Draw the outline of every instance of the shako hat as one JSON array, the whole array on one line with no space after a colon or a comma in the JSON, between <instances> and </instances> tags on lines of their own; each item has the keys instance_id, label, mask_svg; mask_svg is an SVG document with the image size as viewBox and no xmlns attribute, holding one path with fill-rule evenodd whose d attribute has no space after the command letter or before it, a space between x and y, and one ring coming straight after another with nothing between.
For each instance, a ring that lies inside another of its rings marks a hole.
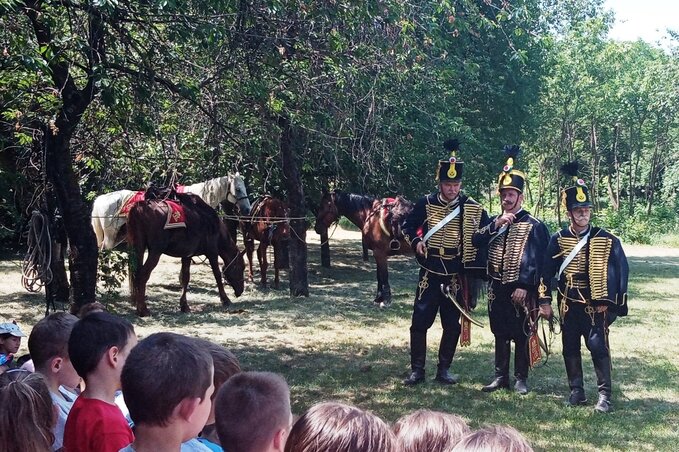
<instances>
[{"instance_id":1,"label":"shako hat","mask_svg":"<svg viewBox=\"0 0 679 452\"><path fill-rule=\"evenodd\" d=\"M458 156L460 144L457 139L450 139L445 141L443 145L446 152L450 154L448 158L438 161L438 165L436 173L436 181L441 182L460 181L462 177L463 167L463 162Z\"/></svg>"},{"instance_id":2,"label":"shako hat","mask_svg":"<svg viewBox=\"0 0 679 452\"><path fill-rule=\"evenodd\" d=\"M579 162L576 160L561 166L561 171L572 178L574 185L566 188L562 192L562 201L569 212L574 208L579 207L592 207L591 196L584 180L578 176L579 166L580 168Z\"/></svg>"},{"instance_id":3,"label":"shako hat","mask_svg":"<svg viewBox=\"0 0 679 452\"><path fill-rule=\"evenodd\" d=\"M498 178L498 192L504 189L512 189L516 190L520 193L523 193L526 176L523 172L515 168L516 162L520 153L520 149L518 145L507 145L502 149L506 157L506 162Z\"/></svg>"}]
</instances>

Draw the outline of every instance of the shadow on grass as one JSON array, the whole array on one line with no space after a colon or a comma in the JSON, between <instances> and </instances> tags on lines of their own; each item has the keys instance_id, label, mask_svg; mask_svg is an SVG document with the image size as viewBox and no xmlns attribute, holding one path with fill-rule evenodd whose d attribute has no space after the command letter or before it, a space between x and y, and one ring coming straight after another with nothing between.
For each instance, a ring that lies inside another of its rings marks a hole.
<instances>
[{"instance_id":1,"label":"shadow on grass","mask_svg":"<svg viewBox=\"0 0 679 452\"><path fill-rule=\"evenodd\" d=\"M376 287L375 261L362 262L359 240L333 243L331 269L319 266L319 245L309 244L309 298L290 298L287 289L288 272L282 272L282 290L265 290L250 284L238 299L226 288L233 305L227 310L221 306L212 275L195 269L188 295L192 314L179 313L180 288L177 280L178 270L170 269L167 278L147 287L148 304L153 314L151 318L139 319L124 290L117 297L101 296L110 311L130 319L142 334L165 329L206 338L227 331L219 340L236 353L246 370L269 370L283 374L291 385L294 411L300 413L319 400L341 399L371 410L390 421L421 407L457 413L466 417L474 428L487 423L508 423L527 435L536 447L550 450L673 449L679 439L676 432L679 421L674 356L670 349L654 350L640 356L613 356L615 412L605 416L594 414L592 402L596 399L595 378L587 351L583 348L583 364L590 406L568 409L564 404L568 389L561 355L552 355L545 365L532 371L529 382L532 392L523 397L506 390L487 395L479 389L491 379L493 368L492 343L487 328L480 334L475 330L472 346L458 349L451 371L459 376L459 385L445 387L433 382L440 330L430 329L426 383L410 389L400 384L409 371L408 329L418 270L412 258L397 256L389 258L389 273L394 302L387 310L372 305ZM618 320L613 328L623 332L627 327L657 332L670 342L672 329L654 329L665 323L673 329L673 315L679 308L675 292L668 289L677 278L678 257L630 258L631 275L630 317ZM13 291L2 298L11 304L0 307L0 316L17 319L22 325L32 325L44 312L44 295ZM485 306L481 302L475 316L487 325ZM635 342L635 338L625 337L624 341ZM663 303L652 303L661 296Z\"/></svg>"}]
</instances>

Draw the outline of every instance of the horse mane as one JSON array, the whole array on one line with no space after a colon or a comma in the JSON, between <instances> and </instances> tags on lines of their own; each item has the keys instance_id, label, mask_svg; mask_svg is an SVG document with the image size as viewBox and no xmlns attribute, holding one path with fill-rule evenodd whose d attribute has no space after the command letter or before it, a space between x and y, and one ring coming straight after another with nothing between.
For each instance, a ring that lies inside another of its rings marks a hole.
<instances>
[{"instance_id":1,"label":"horse mane","mask_svg":"<svg viewBox=\"0 0 679 452\"><path fill-rule=\"evenodd\" d=\"M352 193L346 193L339 191L335 191L335 203L338 209L351 213L361 210L367 209L371 209L376 198L368 195L363 195Z\"/></svg>"},{"instance_id":2,"label":"horse mane","mask_svg":"<svg viewBox=\"0 0 679 452\"><path fill-rule=\"evenodd\" d=\"M229 175L211 179L204 182L193 184L185 187L185 192L196 194L202 198L205 202L214 208L221 202L225 200L227 196L232 175Z\"/></svg>"},{"instance_id":3,"label":"horse mane","mask_svg":"<svg viewBox=\"0 0 679 452\"><path fill-rule=\"evenodd\" d=\"M200 217L202 223L206 228L206 229L210 234L219 230L220 219L216 211L199 196L193 193L176 193L177 199L187 210L194 209Z\"/></svg>"},{"instance_id":4,"label":"horse mane","mask_svg":"<svg viewBox=\"0 0 679 452\"><path fill-rule=\"evenodd\" d=\"M414 204L399 194L395 199L394 205L391 211L394 217L398 222L402 222L412 211L414 207Z\"/></svg>"}]
</instances>

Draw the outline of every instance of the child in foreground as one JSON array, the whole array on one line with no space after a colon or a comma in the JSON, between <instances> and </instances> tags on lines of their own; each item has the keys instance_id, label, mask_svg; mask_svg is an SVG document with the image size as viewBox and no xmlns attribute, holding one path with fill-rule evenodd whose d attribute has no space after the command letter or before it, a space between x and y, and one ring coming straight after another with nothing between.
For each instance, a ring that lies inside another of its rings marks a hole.
<instances>
[{"instance_id":1,"label":"child in foreground","mask_svg":"<svg viewBox=\"0 0 679 452\"><path fill-rule=\"evenodd\" d=\"M130 354L122 374L122 387L125 400L135 425L135 441L120 452L132 452L179 451L182 443L196 436L203 428L210 413L211 405L211 397L214 390L213 379L213 361L208 351L203 348L197 340L172 333L157 333L149 336L141 341Z\"/></svg>"},{"instance_id":2,"label":"child in foreground","mask_svg":"<svg viewBox=\"0 0 679 452\"><path fill-rule=\"evenodd\" d=\"M64 447L69 452L117 452L132 442L134 436L124 416L114 401L116 392L121 386L120 380L123 367L130 352L138 342L132 325L129 321L104 312L93 312L76 322L70 335L68 351L74 368L86 383L86 388L73 404L66 423L64 435Z\"/></svg>"}]
</instances>

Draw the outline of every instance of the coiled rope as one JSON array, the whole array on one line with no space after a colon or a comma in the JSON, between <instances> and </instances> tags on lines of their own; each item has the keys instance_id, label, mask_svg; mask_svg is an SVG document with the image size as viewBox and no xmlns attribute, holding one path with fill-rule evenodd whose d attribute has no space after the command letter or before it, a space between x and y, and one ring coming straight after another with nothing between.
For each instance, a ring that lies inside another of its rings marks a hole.
<instances>
[{"instance_id":1,"label":"coiled rope","mask_svg":"<svg viewBox=\"0 0 679 452\"><path fill-rule=\"evenodd\" d=\"M25 289L30 292L36 292L40 291L42 287L52 282L53 276L50 266L52 257L51 238L49 228L49 220L45 215L38 211L34 210L29 221L28 238L27 236L28 249L23 261L22 268L22 284Z\"/></svg>"}]
</instances>

